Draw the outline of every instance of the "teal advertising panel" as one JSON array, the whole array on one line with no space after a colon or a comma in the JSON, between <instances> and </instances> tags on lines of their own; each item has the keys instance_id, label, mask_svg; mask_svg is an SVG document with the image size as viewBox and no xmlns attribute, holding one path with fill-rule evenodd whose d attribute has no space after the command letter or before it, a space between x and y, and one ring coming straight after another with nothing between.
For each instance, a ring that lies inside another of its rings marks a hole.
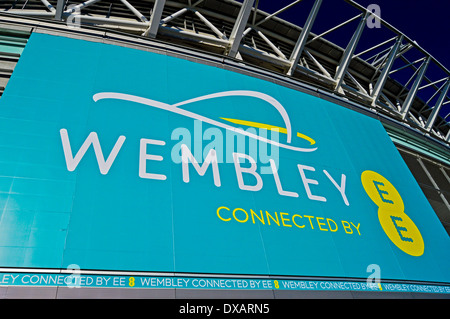
<instances>
[{"instance_id":1,"label":"teal advertising panel","mask_svg":"<svg viewBox=\"0 0 450 319\"><path fill-rule=\"evenodd\" d=\"M32 34L0 102L0 267L10 267L63 269L72 265L92 270L135 271L249 275L308 276L351 278L380 277L384 279L450 282L450 239L379 121L317 97L266 81L219 68L165 55L111 45L40 34ZM282 281L282 288L289 289L291 283Z\"/></svg>"}]
</instances>

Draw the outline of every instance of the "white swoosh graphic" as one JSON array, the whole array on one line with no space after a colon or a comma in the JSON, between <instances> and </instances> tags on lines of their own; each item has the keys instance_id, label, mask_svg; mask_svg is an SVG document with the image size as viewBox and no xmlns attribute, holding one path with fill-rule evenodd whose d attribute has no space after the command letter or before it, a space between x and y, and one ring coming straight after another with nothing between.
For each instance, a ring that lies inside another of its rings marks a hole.
<instances>
[{"instance_id":1,"label":"white swoosh graphic","mask_svg":"<svg viewBox=\"0 0 450 319\"><path fill-rule=\"evenodd\" d=\"M93 100L96 102L103 99L112 99L129 101L154 107L165 110L211 124L261 141L283 148L301 152L313 152L318 148L301 148L279 143L275 141L247 132L243 130L217 121L189 111L177 107L203 100L204 100L228 96L247 96L259 98L269 103L277 109L281 115L285 123L287 131L287 140L289 144L291 141L291 124L287 112L281 104L271 96L259 92L251 91L226 91L202 96L192 99L177 103L172 105L142 97L127 94L111 92L106 92L98 93L93 96Z\"/></svg>"}]
</instances>

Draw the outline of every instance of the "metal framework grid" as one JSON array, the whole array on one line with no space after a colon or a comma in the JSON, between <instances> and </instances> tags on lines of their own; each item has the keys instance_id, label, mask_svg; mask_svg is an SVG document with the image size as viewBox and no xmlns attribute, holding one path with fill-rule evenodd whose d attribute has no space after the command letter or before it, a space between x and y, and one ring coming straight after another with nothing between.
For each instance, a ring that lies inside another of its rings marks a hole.
<instances>
[{"instance_id":1,"label":"metal framework grid","mask_svg":"<svg viewBox=\"0 0 450 319\"><path fill-rule=\"evenodd\" d=\"M315 24L320 24L320 11L325 5L322 0L315 0L308 6L300 0L296 0L278 11L269 14L258 9L259 0L180 0L176 1L160 0L88 0L83 2L68 0L7 0L0 3L0 20L16 15L53 21L70 27L93 28L127 33L138 38L179 44L201 50L246 64L258 67L316 87L363 106L374 112L383 114L415 131L428 136L448 149L450 141L450 125L447 121L450 115L442 116L442 107L449 103L450 72L440 63L416 43L391 25L351 0L342 0L342 9L356 12L353 17L320 34L314 34L311 30ZM375 18L390 35L387 39L357 53L357 48L368 20ZM278 18L279 14L288 10L301 10L309 12L302 28ZM324 38L337 30L352 26L347 44L344 49Z\"/></svg>"}]
</instances>

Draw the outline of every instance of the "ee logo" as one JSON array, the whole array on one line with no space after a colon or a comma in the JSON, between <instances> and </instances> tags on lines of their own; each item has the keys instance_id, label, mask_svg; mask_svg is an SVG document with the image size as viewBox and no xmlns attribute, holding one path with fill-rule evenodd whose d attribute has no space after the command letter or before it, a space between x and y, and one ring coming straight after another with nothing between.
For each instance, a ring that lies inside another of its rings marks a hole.
<instances>
[{"instance_id":1,"label":"ee logo","mask_svg":"<svg viewBox=\"0 0 450 319\"><path fill-rule=\"evenodd\" d=\"M400 195L393 185L383 176L373 171L367 170L361 174L361 182L366 192L371 199L378 207L378 219L384 231L389 238L399 249L408 254L414 256L421 256L424 252L424 242L421 233L414 223L404 211L404 204Z\"/></svg>"}]
</instances>

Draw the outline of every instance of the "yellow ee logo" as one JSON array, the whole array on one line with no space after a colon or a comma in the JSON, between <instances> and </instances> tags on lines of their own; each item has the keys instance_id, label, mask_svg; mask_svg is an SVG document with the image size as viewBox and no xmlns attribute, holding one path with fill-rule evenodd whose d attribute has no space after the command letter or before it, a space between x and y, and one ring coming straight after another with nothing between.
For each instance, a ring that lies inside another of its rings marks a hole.
<instances>
[{"instance_id":1,"label":"yellow ee logo","mask_svg":"<svg viewBox=\"0 0 450 319\"><path fill-rule=\"evenodd\" d=\"M393 185L383 176L373 171L367 170L361 174L361 182L366 192L371 199L378 207L378 219L384 231L392 242L400 249L407 254L414 256L421 256L424 252L424 242L421 233L414 223L404 211L404 204L400 195Z\"/></svg>"}]
</instances>

